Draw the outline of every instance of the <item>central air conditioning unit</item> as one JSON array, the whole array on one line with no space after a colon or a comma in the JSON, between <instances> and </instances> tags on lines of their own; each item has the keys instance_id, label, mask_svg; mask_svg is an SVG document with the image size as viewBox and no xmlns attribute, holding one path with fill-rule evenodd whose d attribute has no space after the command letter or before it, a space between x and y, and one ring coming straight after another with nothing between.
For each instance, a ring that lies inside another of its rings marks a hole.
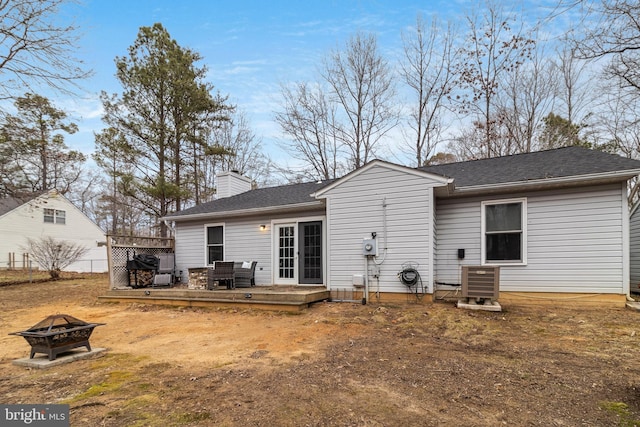
<instances>
[{"instance_id":1,"label":"central air conditioning unit","mask_svg":"<svg viewBox=\"0 0 640 427\"><path fill-rule=\"evenodd\" d=\"M497 300L499 296L499 282L500 268L487 266L462 266L462 287L461 292L463 298Z\"/></svg>"}]
</instances>

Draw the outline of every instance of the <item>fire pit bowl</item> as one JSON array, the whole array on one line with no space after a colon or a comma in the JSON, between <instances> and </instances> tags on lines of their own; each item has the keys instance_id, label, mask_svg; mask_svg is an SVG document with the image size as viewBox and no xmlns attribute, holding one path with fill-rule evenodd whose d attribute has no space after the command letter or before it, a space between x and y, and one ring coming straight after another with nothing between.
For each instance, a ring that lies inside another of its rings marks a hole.
<instances>
[{"instance_id":1,"label":"fire pit bowl","mask_svg":"<svg viewBox=\"0 0 640 427\"><path fill-rule=\"evenodd\" d=\"M92 351L89 342L89 338L96 326L104 325L104 323L88 323L66 314L50 315L40 322L28 329L24 331L10 333L9 335L16 335L24 337L31 346L30 358L34 357L35 353L43 353L47 354L50 361L55 359L58 354L65 352L78 347L86 347L88 351Z\"/></svg>"}]
</instances>

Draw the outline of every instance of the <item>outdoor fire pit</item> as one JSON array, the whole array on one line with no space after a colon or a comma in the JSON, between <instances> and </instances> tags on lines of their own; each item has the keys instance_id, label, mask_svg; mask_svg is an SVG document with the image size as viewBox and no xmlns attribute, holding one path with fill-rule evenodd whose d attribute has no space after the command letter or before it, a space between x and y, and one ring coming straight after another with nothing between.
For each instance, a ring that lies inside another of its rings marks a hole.
<instances>
[{"instance_id":1,"label":"outdoor fire pit","mask_svg":"<svg viewBox=\"0 0 640 427\"><path fill-rule=\"evenodd\" d=\"M18 335L24 337L31 346L30 358L34 357L35 353L43 353L47 354L50 361L55 359L58 354L65 352L78 347L86 347L88 351L92 351L89 342L89 338L96 326L105 325L102 323L88 323L66 314L50 315L40 322L28 329L24 331L10 333L10 335Z\"/></svg>"}]
</instances>

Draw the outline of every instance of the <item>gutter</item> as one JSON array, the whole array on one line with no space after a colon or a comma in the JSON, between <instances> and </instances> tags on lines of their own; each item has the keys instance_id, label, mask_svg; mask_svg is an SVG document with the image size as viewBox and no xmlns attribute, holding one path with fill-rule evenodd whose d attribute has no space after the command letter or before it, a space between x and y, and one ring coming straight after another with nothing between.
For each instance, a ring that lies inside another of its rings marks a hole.
<instances>
[{"instance_id":1,"label":"gutter","mask_svg":"<svg viewBox=\"0 0 640 427\"><path fill-rule=\"evenodd\" d=\"M547 188L550 186L560 187L565 186L573 186L577 184L592 184L617 182L627 180L640 174L640 169L629 170L563 177L539 179L520 182L513 182L490 184L460 187L456 187L449 195L453 196L458 195L466 195L485 194L495 192L510 192L518 190L525 190L535 188Z\"/></svg>"},{"instance_id":2,"label":"gutter","mask_svg":"<svg viewBox=\"0 0 640 427\"><path fill-rule=\"evenodd\" d=\"M315 201L291 205L279 206L273 206L245 209L214 212L209 212L185 215L166 216L159 219L163 221L172 221L176 222L203 219L222 218L232 216L236 217L243 216L253 216L259 214L282 213L286 213L294 211L307 210L314 208L320 208L324 207L324 203L320 201Z\"/></svg>"}]
</instances>

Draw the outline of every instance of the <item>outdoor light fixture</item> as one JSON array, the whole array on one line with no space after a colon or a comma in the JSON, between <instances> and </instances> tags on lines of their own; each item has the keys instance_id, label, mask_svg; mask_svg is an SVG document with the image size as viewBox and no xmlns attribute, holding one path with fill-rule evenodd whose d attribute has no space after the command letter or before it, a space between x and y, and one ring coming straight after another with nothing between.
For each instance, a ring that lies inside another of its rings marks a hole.
<instances>
[{"instance_id":1,"label":"outdoor light fixture","mask_svg":"<svg viewBox=\"0 0 640 427\"><path fill-rule=\"evenodd\" d=\"M265 231L266 229L266 225L260 225L260 229L261 231Z\"/></svg>"}]
</instances>

